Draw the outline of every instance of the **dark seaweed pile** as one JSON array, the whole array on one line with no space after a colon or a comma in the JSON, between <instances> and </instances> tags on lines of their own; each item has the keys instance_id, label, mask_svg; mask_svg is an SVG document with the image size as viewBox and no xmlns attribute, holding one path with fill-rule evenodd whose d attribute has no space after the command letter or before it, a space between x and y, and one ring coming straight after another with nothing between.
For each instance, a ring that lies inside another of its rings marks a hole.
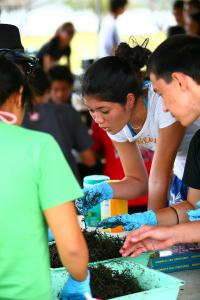
<instances>
[{"instance_id":1,"label":"dark seaweed pile","mask_svg":"<svg viewBox=\"0 0 200 300\"><path fill-rule=\"evenodd\" d=\"M107 234L102 234L95 231L90 232L85 230L84 229L83 233L88 246L89 252L89 260L90 262L94 262L104 260L121 257L119 251L122 246L124 242L124 239L123 239L118 236L109 236L109 238Z\"/></svg>"},{"instance_id":2,"label":"dark seaweed pile","mask_svg":"<svg viewBox=\"0 0 200 300\"><path fill-rule=\"evenodd\" d=\"M109 238L106 234L102 234L95 231L90 232L85 230L83 230L83 234L87 243L89 251L89 260L90 262L94 262L104 260L121 257L119 251L123 244L124 240L118 236L109 236ZM57 249L56 244L53 244L49 246L50 258L51 267L54 268L58 268L63 266L59 257Z\"/></svg>"},{"instance_id":3,"label":"dark seaweed pile","mask_svg":"<svg viewBox=\"0 0 200 300\"><path fill-rule=\"evenodd\" d=\"M97 266L99 267L90 267L91 279L90 283L91 285L92 295L94 298L107 299L118 297L135 293L140 292L142 291L141 287L140 287L137 279L133 278L129 270L126 270L121 273L116 270L113 270L104 266L104 265L101 264Z\"/></svg>"},{"instance_id":4,"label":"dark seaweed pile","mask_svg":"<svg viewBox=\"0 0 200 300\"><path fill-rule=\"evenodd\" d=\"M58 253L56 244L54 243L50 245L49 246L50 260L50 264L51 268L56 268L63 267L63 266Z\"/></svg>"}]
</instances>

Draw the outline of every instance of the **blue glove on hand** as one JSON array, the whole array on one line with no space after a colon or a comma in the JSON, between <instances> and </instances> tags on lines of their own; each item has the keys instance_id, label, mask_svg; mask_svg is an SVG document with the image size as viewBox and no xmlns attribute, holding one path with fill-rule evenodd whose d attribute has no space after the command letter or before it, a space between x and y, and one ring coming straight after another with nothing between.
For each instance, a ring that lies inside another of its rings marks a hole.
<instances>
[{"instance_id":1,"label":"blue glove on hand","mask_svg":"<svg viewBox=\"0 0 200 300\"><path fill-rule=\"evenodd\" d=\"M88 299L88 296L91 297L90 280L90 274L88 270L88 275L85 281L77 281L70 276L69 277L62 291L61 296L61 300L84 300Z\"/></svg>"},{"instance_id":2,"label":"blue glove on hand","mask_svg":"<svg viewBox=\"0 0 200 300\"><path fill-rule=\"evenodd\" d=\"M76 200L75 204L79 212L85 216L87 216L88 210L99 203L105 200L107 200L113 198L113 192L112 188L110 184L106 182L102 182L89 187L84 188L83 190L84 196Z\"/></svg>"},{"instance_id":3,"label":"blue glove on hand","mask_svg":"<svg viewBox=\"0 0 200 300\"><path fill-rule=\"evenodd\" d=\"M51 230L50 229L49 227L48 229L48 242L50 242L54 241L54 237Z\"/></svg>"},{"instance_id":4,"label":"blue glove on hand","mask_svg":"<svg viewBox=\"0 0 200 300\"><path fill-rule=\"evenodd\" d=\"M196 221L200 220L200 202L199 200L196 204L197 209L193 210L189 210L188 209L187 214L189 218L189 221Z\"/></svg>"},{"instance_id":5,"label":"blue glove on hand","mask_svg":"<svg viewBox=\"0 0 200 300\"><path fill-rule=\"evenodd\" d=\"M131 215L129 214L125 214L112 217L105 219L99 223L98 223L97 227L110 228L114 228L120 225L122 225L124 230L128 231L137 229L138 228L145 224L152 225L157 225L158 223L156 215L153 211L145 211L147 212L140 213L136 213Z\"/></svg>"}]
</instances>

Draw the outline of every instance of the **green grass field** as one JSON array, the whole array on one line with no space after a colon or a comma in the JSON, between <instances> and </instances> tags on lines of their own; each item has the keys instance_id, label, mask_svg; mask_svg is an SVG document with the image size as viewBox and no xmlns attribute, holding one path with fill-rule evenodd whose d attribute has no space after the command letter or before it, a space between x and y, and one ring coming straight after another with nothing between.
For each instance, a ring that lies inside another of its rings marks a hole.
<instances>
[{"instance_id":1,"label":"green grass field","mask_svg":"<svg viewBox=\"0 0 200 300\"><path fill-rule=\"evenodd\" d=\"M80 70L81 66L81 59L96 58L97 54L98 40L98 35L95 33L81 32L76 34L72 42L72 54L71 59L72 67L72 71L76 73ZM45 43L51 38L48 36L33 36L29 37L23 36L22 38L22 42L26 50L27 49L33 49L36 51ZM143 36L134 36L137 40L139 44L143 42L145 38L149 38L149 43L148 48L153 50L167 37L164 32ZM124 37L124 41L128 42L129 37ZM65 63L62 59L60 63Z\"/></svg>"}]
</instances>

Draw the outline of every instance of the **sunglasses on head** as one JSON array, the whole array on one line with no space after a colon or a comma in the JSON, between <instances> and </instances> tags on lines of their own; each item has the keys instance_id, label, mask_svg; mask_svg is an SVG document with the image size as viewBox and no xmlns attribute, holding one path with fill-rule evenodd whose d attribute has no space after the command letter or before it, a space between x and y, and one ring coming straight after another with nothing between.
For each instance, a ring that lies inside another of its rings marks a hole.
<instances>
[{"instance_id":1,"label":"sunglasses on head","mask_svg":"<svg viewBox=\"0 0 200 300\"><path fill-rule=\"evenodd\" d=\"M28 75L32 73L38 64L38 58L31 56L28 55L23 52L19 49L20 50L14 50L5 48L1 48L0 51L0 57L4 57L13 62L21 66L23 70L24 73Z\"/></svg>"}]
</instances>

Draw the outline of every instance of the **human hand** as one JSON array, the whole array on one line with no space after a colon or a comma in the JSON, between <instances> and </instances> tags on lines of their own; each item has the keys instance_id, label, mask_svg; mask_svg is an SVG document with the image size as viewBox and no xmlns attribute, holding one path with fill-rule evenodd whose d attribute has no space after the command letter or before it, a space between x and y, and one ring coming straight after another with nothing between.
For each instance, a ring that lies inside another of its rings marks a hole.
<instances>
[{"instance_id":1,"label":"human hand","mask_svg":"<svg viewBox=\"0 0 200 300\"><path fill-rule=\"evenodd\" d=\"M85 216L87 216L88 210L99 203L105 200L107 200L113 198L113 192L112 188L110 184L106 182L102 182L83 189L84 196L80 198L75 201L75 204L79 212Z\"/></svg>"},{"instance_id":2,"label":"human hand","mask_svg":"<svg viewBox=\"0 0 200 300\"><path fill-rule=\"evenodd\" d=\"M200 220L200 202L199 200L196 204L197 209L193 210L188 210L187 213L189 220L190 221L196 221Z\"/></svg>"},{"instance_id":3,"label":"human hand","mask_svg":"<svg viewBox=\"0 0 200 300\"><path fill-rule=\"evenodd\" d=\"M144 225L144 226L130 233L126 239L124 244L120 250L121 255L124 257L128 256L135 257L139 255L144 252L151 251L153 251L165 249L172 246L176 243L175 238L175 233L176 235L175 229L173 226L169 227L159 226L155 226Z\"/></svg>"},{"instance_id":4,"label":"human hand","mask_svg":"<svg viewBox=\"0 0 200 300\"><path fill-rule=\"evenodd\" d=\"M131 231L129 230L134 230L141 227L141 226L146 224L151 225L157 225L157 219L156 214L152 211L147 211L147 212L131 214L125 214L112 217L105 219L98 223L97 227L110 228L114 228L120 225L122 225L124 230Z\"/></svg>"},{"instance_id":5,"label":"human hand","mask_svg":"<svg viewBox=\"0 0 200 300\"><path fill-rule=\"evenodd\" d=\"M69 277L62 291L61 296L61 300L83 300L92 299L90 285L90 273L88 269L88 274L86 280L82 281L78 281L74 279L70 276Z\"/></svg>"}]
</instances>

